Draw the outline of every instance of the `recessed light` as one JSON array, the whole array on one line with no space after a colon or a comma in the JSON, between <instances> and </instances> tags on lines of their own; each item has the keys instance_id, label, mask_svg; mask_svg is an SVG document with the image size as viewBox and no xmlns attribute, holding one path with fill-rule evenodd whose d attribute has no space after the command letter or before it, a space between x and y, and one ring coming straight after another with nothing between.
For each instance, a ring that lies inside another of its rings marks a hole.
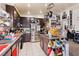
<instances>
[{"instance_id":1,"label":"recessed light","mask_svg":"<svg viewBox=\"0 0 79 59\"><path fill-rule=\"evenodd\" d=\"M31 3L30 5L28 2L27 7L31 7Z\"/></svg>"},{"instance_id":2,"label":"recessed light","mask_svg":"<svg viewBox=\"0 0 79 59\"><path fill-rule=\"evenodd\" d=\"M28 11L27 13L29 16L30 12L30 11Z\"/></svg>"},{"instance_id":3,"label":"recessed light","mask_svg":"<svg viewBox=\"0 0 79 59\"><path fill-rule=\"evenodd\" d=\"M47 7L47 4L43 5L46 7Z\"/></svg>"},{"instance_id":4,"label":"recessed light","mask_svg":"<svg viewBox=\"0 0 79 59\"><path fill-rule=\"evenodd\" d=\"M42 14L43 13L40 9L40 13Z\"/></svg>"}]
</instances>

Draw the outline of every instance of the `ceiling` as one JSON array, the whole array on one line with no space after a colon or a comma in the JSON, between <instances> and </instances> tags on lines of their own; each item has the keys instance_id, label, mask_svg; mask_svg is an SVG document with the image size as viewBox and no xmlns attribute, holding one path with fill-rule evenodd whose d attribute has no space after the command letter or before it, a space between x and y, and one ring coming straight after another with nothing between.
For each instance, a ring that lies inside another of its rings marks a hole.
<instances>
[{"instance_id":1,"label":"ceiling","mask_svg":"<svg viewBox=\"0 0 79 59\"><path fill-rule=\"evenodd\" d=\"M47 10L47 5L49 4L43 3L17 3L13 5L17 8L18 12L19 10L20 15L44 15L44 14ZM53 13L57 14L57 13L61 12L69 7L73 6L75 3L54 3L54 7L52 9Z\"/></svg>"}]
</instances>

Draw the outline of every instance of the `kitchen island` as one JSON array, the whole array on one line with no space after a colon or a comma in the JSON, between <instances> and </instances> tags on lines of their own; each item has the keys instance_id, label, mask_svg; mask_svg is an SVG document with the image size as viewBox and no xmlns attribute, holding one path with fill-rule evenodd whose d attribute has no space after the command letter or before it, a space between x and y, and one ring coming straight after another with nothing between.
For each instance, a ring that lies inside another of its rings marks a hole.
<instances>
[{"instance_id":1,"label":"kitchen island","mask_svg":"<svg viewBox=\"0 0 79 59\"><path fill-rule=\"evenodd\" d=\"M48 51L47 53L48 49L48 37L49 39L48 35L44 34L40 34L40 45L42 49L45 53L47 55L48 55Z\"/></svg>"},{"instance_id":2,"label":"kitchen island","mask_svg":"<svg viewBox=\"0 0 79 59\"><path fill-rule=\"evenodd\" d=\"M0 56L18 56L19 54L21 42L22 37L21 39L21 37L23 33L19 33L19 34L7 43L3 44L0 44L0 48L3 50L0 50Z\"/></svg>"},{"instance_id":3,"label":"kitchen island","mask_svg":"<svg viewBox=\"0 0 79 59\"><path fill-rule=\"evenodd\" d=\"M40 34L40 45L42 49L48 57L48 50L49 46L48 48L49 41L49 38L47 34ZM69 56L69 45L68 41L64 40L60 40L63 41L64 46L64 50L63 51L62 50L63 56ZM51 52L50 56L54 56L54 54L52 53ZM53 49L51 50L53 51ZM56 40L56 39L55 38L55 40Z\"/></svg>"}]
</instances>

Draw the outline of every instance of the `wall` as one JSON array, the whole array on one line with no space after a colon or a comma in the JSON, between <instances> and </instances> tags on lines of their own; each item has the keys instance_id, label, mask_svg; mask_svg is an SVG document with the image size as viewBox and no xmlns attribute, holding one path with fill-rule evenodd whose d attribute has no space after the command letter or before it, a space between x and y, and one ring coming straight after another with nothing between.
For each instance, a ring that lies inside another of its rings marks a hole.
<instances>
[{"instance_id":1,"label":"wall","mask_svg":"<svg viewBox=\"0 0 79 59\"><path fill-rule=\"evenodd\" d=\"M0 9L6 10L5 4L1 3L0 4Z\"/></svg>"},{"instance_id":2,"label":"wall","mask_svg":"<svg viewBox=\"0 0 79 59\"><path fill-rule=\"evenodd\" d=\"M72 10L72 28L73 26L75 30L78 31L79 31L79 23L78 25L79 21L79 4L75 4L74 6L68 8L62 12L61 11L60 16L61 22L63 22L62 17L63 12L66 12L67 14L67 18L69 15L69 11ZM66 20L66 22L67 22L67 21Z\"/></svg>"}]
</instances>

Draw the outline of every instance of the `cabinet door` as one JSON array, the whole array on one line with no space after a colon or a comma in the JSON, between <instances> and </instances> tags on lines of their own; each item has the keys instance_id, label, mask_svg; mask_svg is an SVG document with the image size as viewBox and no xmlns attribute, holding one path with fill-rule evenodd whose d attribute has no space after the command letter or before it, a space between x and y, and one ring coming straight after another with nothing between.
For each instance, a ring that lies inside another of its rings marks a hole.
<instances>
[{"instance_id":1,"label":"cabinet door","mask_svg":"<svg viewBox=\"0 0 79 59\"><path fill-rule=\"evenodd\" d=\"M46 54L47 55L48 44L44 42L44 51Z\"/></svg>"},{"instance_id":2,"label":"cabinet door","mask_svg":"<svg viewBox=\"0 0 79 59\"><path fill-rule=\"evenodd\" d=\"M41 35L40 37L40 45L43 50L44 48L43 37Z\"/></svg>"},{"instance_id":3,"label":"cabinet door","mask_svg":"<svg viewBox=\"0 0 79 59\"><path fill-rule=\"evenodd\" d=\"M44 51L46 54L47 56L48 44L48 38L45 36L43 36L43 38L44 42L43 40L44 46Z\"/></svg>"}]
</instances>

